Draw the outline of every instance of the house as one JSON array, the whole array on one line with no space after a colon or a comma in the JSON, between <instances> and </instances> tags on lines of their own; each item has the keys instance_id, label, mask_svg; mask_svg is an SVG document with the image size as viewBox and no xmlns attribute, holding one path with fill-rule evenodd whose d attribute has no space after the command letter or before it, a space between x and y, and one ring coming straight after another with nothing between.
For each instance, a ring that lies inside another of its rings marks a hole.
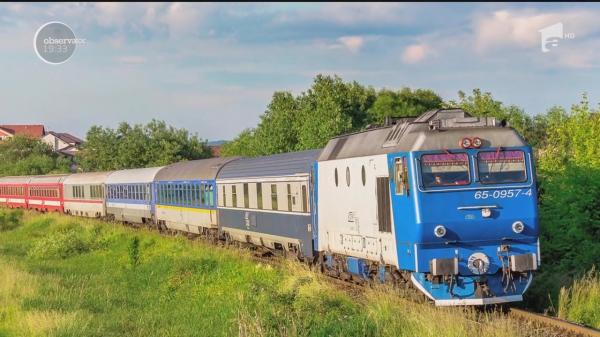
<instances>
[{"instance_id":1,"label":"house","mask_svg":"<svg viewBox=\"0 0 600 337\"><path fill-rule=\"evenodd\" d=\"M79 146L84 142L80 139L70 134L66 133L60 133L49 131L42 139L43 142L51 146L53 151L59 153L66 155L66 156L73 157L78 151Z\"/></svg>"},{"instance_id":2,"label":"house","mask_svg":"<svg viewBox=\"0 0 600 337\"><path fill-rule=\"evenodd\" d=\"M15 136L23 136L40 139L46 134L45 129L43 125L0 125L0 141L6 140L14 137Z\"/></svg>"},{"instance_id":3,"label":"house","mask_svg":"<svg viewBox=\"0 0 600 337\"><path fill-rule=\"evenodd\" d=\"M207 145L210 151L211 151L211 155L214 157L220 157L221 155L221 151L222 147L226 142L227 141L219 140L217 141L215 141L207 142Z\"/></svg>"}]
</instances>

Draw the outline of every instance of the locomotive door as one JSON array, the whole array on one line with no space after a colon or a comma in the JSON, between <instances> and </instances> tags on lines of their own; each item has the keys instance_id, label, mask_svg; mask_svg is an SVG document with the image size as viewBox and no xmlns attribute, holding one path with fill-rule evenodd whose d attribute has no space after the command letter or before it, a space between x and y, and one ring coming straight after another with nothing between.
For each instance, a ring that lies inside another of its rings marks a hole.
<instances>
[{"instance_id":1,"label":"locomotive door","mask_svg":"<svg viewBox=\"0 0 600 337\"><path fill-rule=\"evenodd\" d=\"M393 207L392 214L395 232L395 237L398 254L398 261L400 268L412 270L414 267L415 255L412 234L415 230L414 223L414 205L411 197L413 192L410 188L409 169L410 157L406 154L397 154L389 159L389 172L392 179L390 183L391 193L391 199Z\"/></svg>"}]
</instances>

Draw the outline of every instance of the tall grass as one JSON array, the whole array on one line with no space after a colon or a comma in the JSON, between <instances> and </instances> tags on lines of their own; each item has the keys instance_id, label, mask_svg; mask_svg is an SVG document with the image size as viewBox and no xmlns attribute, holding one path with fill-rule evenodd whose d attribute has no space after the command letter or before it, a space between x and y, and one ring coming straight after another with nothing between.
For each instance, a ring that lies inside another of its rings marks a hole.
<instances>
[{"instance_id":1,"label":"tall grass","mask_svg":"<svg viewBox=\"0 0 600 337\"><path fill-rule=\"evenodd\" d=\"M582 278L575 280L573 284L568 288L564 287L560 289L558 316L564 319L580 323L600 329L600 273L594 268L586 273Z\"/></svg>"},{"instance_id":2,"label":"tall grass","mask_svg":"<svg viewBox=\"0 0 600 337\"><path fill-rule=\"evenodd\" d=\"M0 234L0 336L319 336L498 336L540 336L544 334L521 326L515 321L496 313L482 313L474 309L436 308L430 304L410 301L393 292L374 289L356 293L335 287L323 277L294 262L286 262L276 266L255 262L248 252L232 248L221 248L201 242L191 242L183 237L166 237L147 230L135 230L99 221L52 214L41 215L25 212L20 226ZM59 239L60 243L51 243L49 238Z\"/></svg>"}]
</instances>

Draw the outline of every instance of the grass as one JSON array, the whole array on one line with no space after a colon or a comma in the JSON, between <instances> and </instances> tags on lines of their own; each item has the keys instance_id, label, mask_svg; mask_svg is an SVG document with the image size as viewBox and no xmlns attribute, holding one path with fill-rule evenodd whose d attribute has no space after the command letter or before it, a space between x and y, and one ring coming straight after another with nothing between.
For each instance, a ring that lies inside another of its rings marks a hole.
<instances>
[{"instance_id":1,"label":"grass","mask_svg":"<svg viewBox=\"0 0 600 337\"><path fill-rule=\"evenodd\" d=\"M468 308L437 308L429 303L415 303L389 291L370 289L358 294L341 289L296 263L288 262L275 266L256 262L248 252L232 248L221 248L201 242L192 242L182 237L168 237L146 230L135 230L115 224L54 214L25 213L16 215L18 224L0 233L0 336L350 336L542 336L543 332L525 328L509 318L494 312L487 313ZM6 218L12 212L0 210Z\"/></svg>"},{"instance_id":2,"label":"grass","mask_svg":"<svg viewBox=\"0 0 600 337\"><path fill-rule=\"evenodd\" d=\"M584 324L595 328L600 329L600 272L593 269L581 278L575 281L570 287L561 289L559 299L559 308L558 313L559 317L567 320Z\"/></svg>"}]
</instances>

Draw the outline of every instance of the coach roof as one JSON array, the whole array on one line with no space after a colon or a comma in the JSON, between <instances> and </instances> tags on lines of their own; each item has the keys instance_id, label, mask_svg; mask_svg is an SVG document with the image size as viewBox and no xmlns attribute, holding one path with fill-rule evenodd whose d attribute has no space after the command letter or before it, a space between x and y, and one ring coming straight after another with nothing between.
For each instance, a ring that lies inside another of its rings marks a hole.
<instances>
[{"instance_id":1,"label":"coach roof","mask_svg":"<svg viewBox=\"0 0 600 337\"><path fill-rule=\"evenodd\" d=\"M27 176L6 176L4 177L0 177L0 184L24 184L29 182L31 177Z\"/></svg>"},{"instance_id":2,"label":"coach roof","mask_svg":"<svg viewBox=\"0 0 600 337\"><path fill-rule=\"evenodd\" d=\"M165 167L159 171L155 178L155 181L166 181L189 180L202 180L215 179L222 167L228 163L239 158L240 157L219 157L217 158L212 158L175 163Z\"/></svg>"},{"instance_id":3,"label":"coach roof","mask_svg":"<svg viewBox=\"0 0 600 337\"><path fill-rule=\"evenodd\" d=\"M29 182L29 184L45 184L60 183L64 181L68 176L68 174L65 174L61 175L51 175L35 176L31 176L31 178Z\"/></svg>"},{"instance_id":4,"label":"coach roof","mask_svg":"<svg viewBox=\"0 0 600 337\"><path fill-rule=\"evenodd\" d=\"M229 179L255 177L269 177L286 176L309 173L312 165L316 160L322 150L308 150L299 152L286 153L254 158L242 158L231 162L224 166L218 175L218 179Z\"/></svg>"},{"instance_id":5,"label":"coach roof","mask_svg":"<svg viewBox=\"0 0 600 337\"><path fill-rule=\"evenodd\" d=\"M158 171L164 167L153 167L151 168L134 169L122 170L113 172L108 176L106 180L106 184L118 184L141 183L152 183Z\"/></svg>"},{"instance_id":6,"label":"coach roof","mask_svg":"<svg viewBox=\"0 0 600 337\"><path fill-rule=\"evenodd\" d=\"M86 184L102 184L106 182L107 178L112 172L97 172L81 173L73 174L67 177L64 182L65 185Z\"/></svg>"}]
</instances>

